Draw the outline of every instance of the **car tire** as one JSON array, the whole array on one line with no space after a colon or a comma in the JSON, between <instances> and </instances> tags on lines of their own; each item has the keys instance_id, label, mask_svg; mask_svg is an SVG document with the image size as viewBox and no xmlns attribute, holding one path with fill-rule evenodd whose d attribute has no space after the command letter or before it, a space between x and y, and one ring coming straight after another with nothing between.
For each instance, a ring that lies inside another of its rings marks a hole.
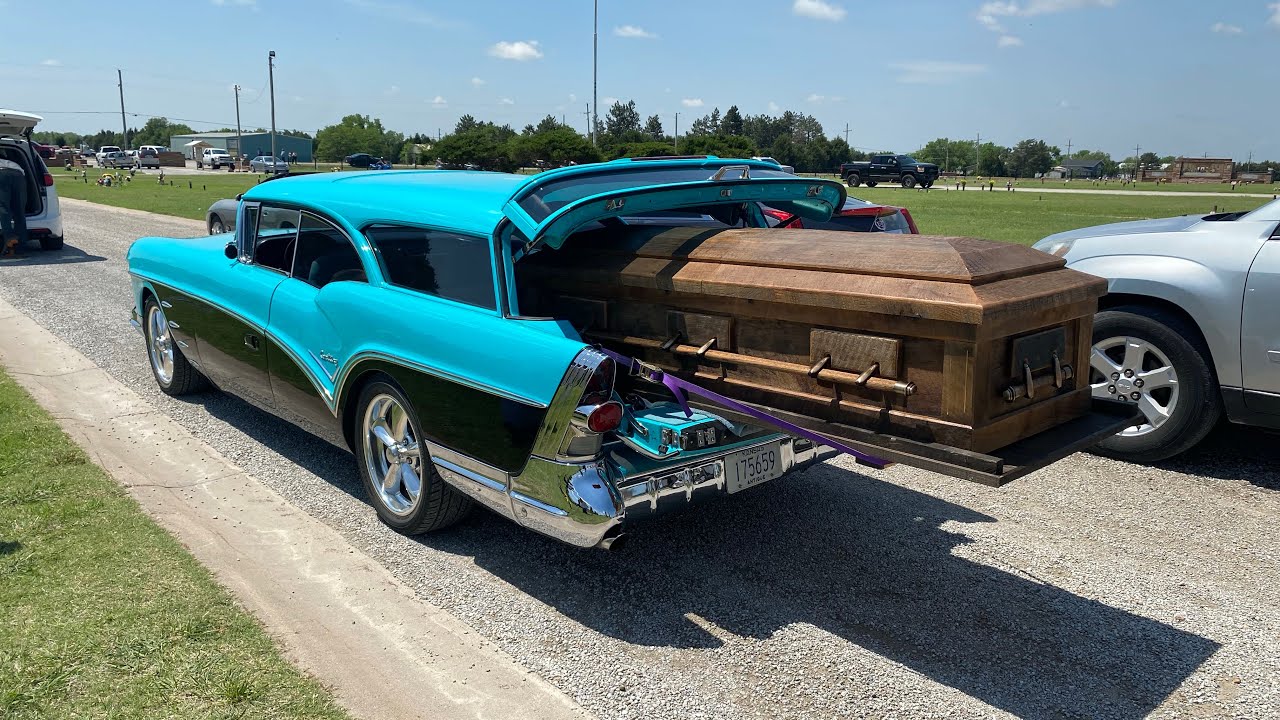
<instances>
[{"instance_id":1,"label":"car tire","mask_svg":"<svg viewBox=\"0 0 1280 720\"><path fill-rule=\"evenodd\" d=\"M904 174L901 178L901 186L908 189L913 188L916 184L916 179L914 175L908 174Z\"/></svg>"},{"instance_id":2,"label":"car tire","mask_svg":"<svg viewBox=\"0 0 1280 720\"><path fill-rule=\"evenodd\" d=\"M226 231L224 223L218 215L215 214L210 217L208 230L210 235L224 234Z\"/></svg>"},{"instance_id":3,"label":"car tire","mask_svg":"<svg viewBox=\"0 0 1280 720\"><path fill-rule=\"evenodd\" d=\"M848 187L858 187L861 182L860 176L856 173L851 173L846 177L845 181Z\"/></svg>"},{"instance_id":4,"label":"car tire","mask_svg":"<svg viewBox=\"0 0 1280 720\"><path fill-rule=\"evenodd\" d=\"M44 251L56 251L61 250L64 246L64 236L46 236L40 238L41 249Z\"/></svg>"},{"instance_id":5,"label":"car tire","mask_svg":"<svg viewBox=\"0 0 1280 720\"><path fill-rule=\"evenodd\" d=\"M472 508L472 500L446 483L436 470L423 438L417 414L400 389L388 379L379 379L367 384L360 393L354 436L354 450L365 489L380 520L399 533L417 535L443 529L461 520Z\"/></svg>"},{"instance_id":6,"label":"car tire","mask_svg":"<svg viewBox=\"0 0 1280 720\"><path fill-rule=\"evenodd\" d=\"M932 187L934 183L932 182L934 181L926 181L921 184L922 186L923 187L927 189Z\"/></svg>"},{"instance_id":7,"label":"car tire","mask_svg":"<svg viewBox=\"0 0 1280 720\"><path fill-rule=\"evenodd\" d=\"M208 387L208 381L186 358L170 332L170 328L162 307L153 297L148 297L143 307L143 331L147 346L148 359L155 379L162 392L171 396L180 396L202 391Z\"/></svg>"},{"instance_id":8,"label":"car tire","mask_svg":"<svg viewBox=\"0 0 1280 720\"><path fill-rule=\"evenodd\" d=\"M1147 422L1127 429L1096 446L1092 452L1108 457L1142 463L1164 460L1186 451L1203 439L1219 421L1223 412L1222 396L1207 350L1195 328L1182 318L1168 311L1139 305L1113 307L1095 316L1090 374L1090 381L1095 398L1115 399L1122 393L1131 394L1128 403L1138 402Z\"/></svg>"},{"instance_id":9,"label":"car tire","mask_svg":"<svg viewBox=\"0 0 1280 720\"><path fill-rule=\"evenodd\" d=\"M876 181L868 180L865 184L866 184L866 186L871 188L876 187L877 183Z\"/></svg>"}]
</instances>

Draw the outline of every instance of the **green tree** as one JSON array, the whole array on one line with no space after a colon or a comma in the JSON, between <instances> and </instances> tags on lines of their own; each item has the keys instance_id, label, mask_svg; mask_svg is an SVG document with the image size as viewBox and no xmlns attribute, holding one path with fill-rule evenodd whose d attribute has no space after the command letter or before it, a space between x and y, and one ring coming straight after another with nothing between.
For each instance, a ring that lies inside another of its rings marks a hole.
<instances>
[{"instance_id":1,"label":"green tree","mask_svg":"<svg viewBox=\"0 0 1280 720\"><path fill-rule=\"evenodd\" d=\"M674 146L670 143L663 141L644 141L646 142L624 143L617 146L613 149L612 158L627 157L648 157L671 156L676 154Z\"/></svg>"},{"instance_id":2,"label":"green tree","mask_svg":"<svg viewBox=\"0 0 1280 720\"><path fill-rule=\"evenodd\" d=\"M664 130L660 119L658 115L650 115L647 120L644 127L643 132L654 141L661 141L665 136Z\"/></svg>"},{"instance_id":3,"label":"green tree","mask_svg":"<svg viewBox=\"0 0 1280 720\"><path fill-rule=\"evenodd\" d=\"M682 140L680 150L681 154L698 155L713 155L724 158L747 158L757 155L756 146L750 139L743 136L711 135L697 135L688 137Z\"/></svg>"},{"instance_id":4,"label":"green tree","mask_svg":"<svg viewBox=\"0 0 1280 720\"><path fill-rule=\"evenodd\" d=\"M744 134L744 121L736 105L732 105L725 113L720 123L719 130L721 134L737 136Z\"/></svg>"},{"instance_id":5,"label":"green tree","mask_svg":"<svg viewBox=\"0 0 1280 720\"><path fill-rule=\"evenodd\" d=\"M401 133L386 130L379 119L364 115L352 114L344 117L339 123L322 128L316 135L314 144L316 154L319 160L329 162L339 161L351 154L365 152L381 157L398 158L405 138Z\"/></svg>"},{"instance_id":6,"label":"green tree","mask_svg":"<svg viewBox=\"0 0 1280 720\"><path fill-rule=\"evenodd\" d=\"M615 101L610 108L605 119L605 134L615 140L620 140L632 134L638 134L642 132L640 116L636 108L635 100L624 103L620 101Z\"/></svg>"},{"instance_id":7,"label":"green tree","mask_svg":"<svg viewBox=\"0 0 1280 720\"><path fill-rule=\"evenodd\" d=\"M462 132L457 132L447 136L436 142L431 152L442 162L450 166L460 167L469 164L473 164L487 170L512 171L517 167L511 155L510 141L517 135L509 126L499 126L489 123L483 123Z\"/></svg>"},{"instance_id":8,"label":"green tree","mask_svg":"<svg viewBox=\"0 0 1280 720\"><path fill-rule=\"evenodd\" d=\"M794 166L798 159L796 151L796 146L792 139L791 133L782 133L776 137L770 148L769 155L781 163Z\"/></svg>"},{"instance_id":9,"label":"green tree","mask_svg":"<svg viewBox=\"0 0 1280 720\"><path fill-rule=\"evenodd\" d=\"M842 136L831 141L830 146L829 160L834 170L841 163L853 161L853 151Z\"/></svg>"},{"instance_id":10,"label":"green tree","mask_svg":"<svg viewBox=\"0 0 1280 720\"><path fill-rule=\"evenodd\" d=\"M509 140L509 157L514 165L525 166L535 161L543 161L557 167L574 163L596 162L600 159L600 155L587 139L571 128L557 123L556 127L516 136Z\"/></svg>"},{"instance_id":11,"label":"green tree","mask_svg":"<svg viewBox=\"0 0 1280 720\"><path fill-rule=\"evenodd\" d=\"M981 145L979 153L979 157L976 174L988 177L998 177L1007 175L1006 162L1010 149L993 143L989 142Z\"/></svg>"},{"instance_id":12,"label":"green tree","mask_svg":"<svg viewBox=\"0 0 1280 720\"><path fill-rule=\"evenodd\" d=\"M459 118L454 130L454 134L462 133L475 128L481 124L470 114L466 114Z\"/></svg>"}]
</instances>

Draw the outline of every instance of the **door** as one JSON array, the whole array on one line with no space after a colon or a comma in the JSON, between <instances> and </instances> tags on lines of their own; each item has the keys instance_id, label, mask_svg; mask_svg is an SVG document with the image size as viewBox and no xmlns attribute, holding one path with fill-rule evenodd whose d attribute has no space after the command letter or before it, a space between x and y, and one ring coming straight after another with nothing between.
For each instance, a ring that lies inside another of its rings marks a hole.
<instances>
[{"instance_id":1,"label":"door","mask_svg":"<svg viewBox=\"0 0 1280 720\"><path fill-rule=\"evenodd\" d=\"M1243 383L1246 403L1251 410L1268 413L1280 414L1280 314L1275 311L1280 302L1280 236L1273 236L1254 258L1246 282L1241 332L1241 356Z\"/></svg>"},{"instance_id":2,"label":"door","mask_svg":"<svg viewBox=\"0 0 1280 720\"><path fill-rule=\"evenodd\" d=\"M362 306L361 292L367 285L366 271L354 244L336 225L315 215L303 212L290 275L280 283L271 301L267 358L277 414L333 441L341 435L332 411L337 371L352 353L349 343L345 343L333 315L336 310L348 318L360 314L352 309Z\"/></svg>"},{"instance_id":3,"label":"door","mask_svg":"<svg viewBox=\"0 0 1280 720\"><path fill-rule=\"evenodd\" d=\"M274 399L269 378L267 356L267 333L272 297L291 267L300 214L298 210L245 203L237 232L241 249L241 256L215 280L206 295L215 305L196 331L205 374L220 388L262 407L274 408Z\"/></svg>"}]
</instances>

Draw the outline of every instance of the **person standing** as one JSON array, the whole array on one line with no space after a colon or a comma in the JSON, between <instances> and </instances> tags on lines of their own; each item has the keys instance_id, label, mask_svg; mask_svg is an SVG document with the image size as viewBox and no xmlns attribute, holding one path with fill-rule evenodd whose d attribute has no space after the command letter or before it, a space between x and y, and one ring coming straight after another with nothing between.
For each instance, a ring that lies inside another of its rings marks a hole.
<instances>
[{"instance_id":1,"label":"person standing","mask_svg":"<svg viewBox=\"0 0 1280 720\"><path fill-rule=\"evenodd\" d=\"M14 255L20 243L25 243L27 239L26 214L26 173L20 165L8 159L0 158L0 247L5 255Z\"/></svg>"}]
</instances>

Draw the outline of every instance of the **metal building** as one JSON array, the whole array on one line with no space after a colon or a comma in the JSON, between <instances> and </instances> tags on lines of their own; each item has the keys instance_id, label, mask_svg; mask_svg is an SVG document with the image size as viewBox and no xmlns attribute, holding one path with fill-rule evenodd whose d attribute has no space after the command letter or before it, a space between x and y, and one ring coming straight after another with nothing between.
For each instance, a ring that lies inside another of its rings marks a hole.
<instances>
[{"instance_id":1,"label":"metal building","mask_svg":"<svg viewBox=\"0 0 1280 720\"><path fill-rule=\"evenodd\" d=\"M169 148L182 153L189 159L194 159L192 152L198 153L201 147L225 148L232 156L251 159L258 155L271 155L271 132L245 132L240 134L239 145L236 132L206 132L171 136ZM313 158L312 151L312 140L276 133L276 153L296 153L297 162L311 162Z\"/></svg>"}]
</instances>

